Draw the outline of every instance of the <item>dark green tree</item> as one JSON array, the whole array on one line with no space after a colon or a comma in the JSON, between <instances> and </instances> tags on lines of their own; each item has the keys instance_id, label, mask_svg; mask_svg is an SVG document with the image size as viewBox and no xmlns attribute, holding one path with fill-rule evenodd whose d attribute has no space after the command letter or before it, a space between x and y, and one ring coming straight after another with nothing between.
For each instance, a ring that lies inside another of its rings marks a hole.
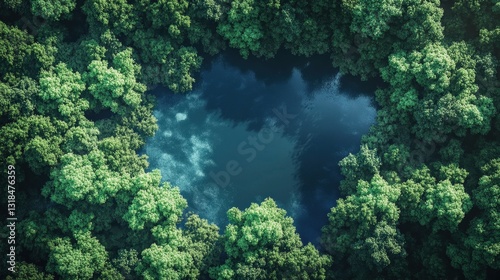
<instances>
[{"instance_id":1,"label":"dark green tree","mask_svg":"<svg viewBox=\"0 0 500 280\"><path fill-rule=\"evenodd\" d=\"M233 208L228 211L229 224L226 228L224 238L224 246L227 259L223 265L215 267L210 270L210 277L217 279L280 279L284 278L291 279L325 279L331 263L329 257L321 255L311 244L303 246L293 224L293 220L286 216L286 212L278 207L272 199L266 199L259 205L254 203L244 211Z\"/></svg>"},{"instance_id":2,"label":"dark green tree","mask_svg":"<svg viewBox=\"0 0 500 280\"><path fill-rule=\"evenodd\" d=\"M335 273L340 277L363 279L370 276L379 279L404 277L408 265L406 259L405 238L397 227L401 209L396 204L401 192L398 186L389 184L377 174L368 182L362 180L358 182L356 191L344 199L338 199L337 204L328 215L329 224L324 227L322 241L324 248L333 256L337 269Z\"/></svg>"}]
</instances>

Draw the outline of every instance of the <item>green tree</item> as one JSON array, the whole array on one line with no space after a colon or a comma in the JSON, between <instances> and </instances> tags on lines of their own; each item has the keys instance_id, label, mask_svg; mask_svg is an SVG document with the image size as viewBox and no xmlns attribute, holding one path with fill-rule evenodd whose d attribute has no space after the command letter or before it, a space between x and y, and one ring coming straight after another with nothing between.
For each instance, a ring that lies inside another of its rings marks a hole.
<instances>
[{"instance_id":1,"label":"green tree","mask_svg":"<svg viewBox=\"0 0 500 280\"><path fill-rule=\"evenodd\" d=\"M103 269L107 259L107 253L104 247L100 244L98 240L91 236L90 232L82 232L74 234L75 243L68 238L57 238L50 242L51 251L47 266L47 271L56 273L63 277L63 279L91 279L95 273Z\"/></svg>"},{"instance_id":2,"label":"green tree","mask_svg":"<svg viewBox=\"0 0 500 280\"><path fill-rule=\"evenodd\" d=\"M197 0L189 2L187 13L188 13L190 20L190 24L188 28L187 35L191 44L195 45L199 43L203 46L203 51L211 55L217 54L220 50L225 49L226 43L213 27L214 23L220 20L224 13L221 1L209 0Z\"/></svg>"},{"instance_id":3,"label":"green tree","mask_svg":"<svg viewBox=\"0 0 500 280\"><path fill-rule=\"evenodd\" d=\"M196 279L196 272L192 258L188 252L178 250L168 245L158 245L153 243L150 248L145 249L141 254L141 260L136 270L141 274L143 278L148 280L159 279Z\"/></svg>"},{"instance_id":4,"label":"green tree","mask_svg":"<svg viewBox=\"0 0 500 280\"><path fill-rule=\"evenodd\" d=\"M22 117L26 117L34 113L36 100L35 102L34 98L38 93L39 89L37 83L33 80L27 77L17 80L12 80L6 83L0 82L0 114L1 120L0 122L2 125L16 120Z\"/></svg>"},{"instance_id":5,"label":"green tree","mask_svg":"<svg viewBox=\"0 0 500 280\"><path fill-rule=\"evenodd\" d=\"M429 43L437 42L443 38L440 20L443 13L437 0L412 0L410 1L341 1L335 9L335 17L330 22L333 34L331 47L334 66L340 67L341 71L361 76L362 79L377 75L379 67L384 67L390 54L399 50L411 50L420 48Z\"/></svg>"},{"instance_id":6,"label":"green tree","mask_svg":"<svg viewBox=\"0 0 500 280\"><path fill-rule=\"evenodd\" d=\"M500 269L500 214L498 210L500 209L500 159L497 158L490 161L482 167L483 175L480 177L477 188L473 191L473 197L475 204L480 210L480 214L475 217L469 224L466 233L459 236L459 243L449 245L446 252L451 259L454 267L462 270L465 276L469 279L486 279L486 275L485 270L492 269L496 270Z\"/></svg>"},{"instance_id":7,"label":"green tree","mask_svg":"<svg viewBox=\"0 0 500 280\"><path fill-rule=\"evenodd\" d=\"M158 55L166 57L159 62L154 61L149 64L144 65L142 73L142 78L150 84L158 84L158 83L166 85L174 92L184 92L192 89L195 80L192 76L192 72L201 66L202 59L198 55L196 50L191 47L182 47L177 50L170 50L166 52L162 50ZM148 44L155 44L155 47L151 49L155 52L159 48L163 48L167 46L165 42L152 43L147 38L142 40Z\"/></svg>"},{"instance_id":8,"label":"green tree","mask_svg":"<svg viewBox=\"0 0 500 280\"><path fill-rule=\"evenodd\" d=\"M186 200L181 196L178 188L173 188L167 182L160 187L156 184L150 185L146 185L146 188L140 189L134 197L126 213L123 218L133 230L139 230L143 229L147 226L150 227L157 224L174 225L180 221L183 211L187 206Z\"/></svg>"},{"instance_id":9,"label":"green tree","mask_svg":"<svg viewBox=\"0 0 500 280\"><path fill-rule=\"evenodd\" d=\"M118 251L118 256L114 259L112 261L115 267L120 271L122 275L124 275L126 279L130 279L134 278L135 274L133 274L134 270L138 263L139 262L138 253L135 249L121 249L119 250Z\"/></svg>"},{"instance_id":10,"label":"green tree","mask_svg":"<svg viewBox=\"0 0 500 280\"><path fill-rule=\"evenodd\" d=\"M361 279L368 277L387 278L396 278L403 277L407 268L405 242L404 237L397 227L400 211L396 203L400 195L400 188L396 185L389 185L378 173L368 182L361 180L357 183L357 191L343 199L338 199L336 207L332 208L328 216L329 222L323 229L322 243L324 247L333 257L337 267L337 276Z\"/></svg>"},{"instance_id":11,"label":"green tree","mask_svg":"<svg viewBox=\"0 0 500 280\"><path fill-rule=\"evenodd\" d=\"M210 277L217 279L279 279L283 278L292 279L325 279L327 270L330 265L330 258L321 255L310 245L303 247L299 236L295 232L292 219L286 216L286 212L278 207L272 199L266 199L259 205L254 203L244 211L233 208L228 211L229 224L226 228L224 238L224 246L227 258L223 265L215 267L210 270Z\"/></svg>"},{"instance_id":12,"label":"green tree","mask_svg":"<svg viewBox=\"0 0 500 280\"><path fill-rule=\"evenodd\" d=\"M135 150L142 146L144 143L138 135L130 131L127 132L131 133L127 136L113 136L105 138L98 143L99 150L103 152L108 168L113 171L133 175L141 174L148 165L146 156L138 156Z\"/></svg>"},{"instance_id":13,"label":"green tree","mask_svg":"<svg viewBox=\"0 0 500 280\"><path fill-rule=\"evenodd\" d=\"M229 41L229 45L239 49L242 56L247 58L250 53L254 53L261 56L266 55L269 57L273 56L279 47L279 42L275 43L269 53L266 53L263 46L261 46L261 40L265 35L265 29L263 24L269 23L271 17L279 8L279 2L275 4L271 1L267 2L256 2L252 0L238 0L236 1L232 1L230 9L227 14L227 20L220 23L218 27L218 32ZM261 21L260 18L266 16L268 17Z\"/></svg>"},{"instance_id":14,"label":"green tree","mask_svg":"<svg viewBox=\"0 0 500 280\"><path fill-rule=\"evenodd\" d=\"M64 63L61 63L48 71L42 70L40 74L40 90L38 94L42 101L38 104L37 109L42 115L48 115L57 116L61 119L73 124L78 120L82 118L84 113L89 107L89 102L81 97L81 93L85 90L85 85L83 82L79 73L75 73L68 69Z\"/></svg>"},{"instance_id":15,"label":"green tree","mask_svg":"<svg viewBox=\"0 0 500 280\"><path fill-rule=\"evenodd\" d=\"M433 231L446 230L452 232L456 231L460 222L464 219L465 215L472 207L472 203L469 196L465 191L463 184L468 173L454 164L446 166L440 166L439 181L430 175L430 170L425 166L421 169L416 169L411 179L401 184L401 194L399 204L401 207L403 220L407 219L430 227Z\"/></svg>"},{"instance_id":16,"label":"green tree","mask_svg":"<svg viewBox=\"0 0 500 280\"><path fill-rule=\"evenodd\" d=\"M61 157L61 165L51 171L51 180L43 188L42 193L45 197L49 197L54 202L70 207L74 206L78 202L87 202L91 204L102 204L115 195L121 188L127 188L129 177L109 170L106 164L106 160L103 153L97 149L85 155L77 155L70 153Z\"/></svg>"},{"instance_id":17,"label":"green tree","mask_svg":"<svg viewBox=\"0 0 500 280\"><path fill-rule=\"evenodd\" d=\"M315 54L322 54L327 53L330 49L330 44L332 33L329 25L323 23L335 20L335 8L332 7L332 3L328 1L286 1L280 5L283 7L279 17L280 27L284 42L283 43L285 48L290 49L293 54L309 56Z\"/></svg>"},{"instance_id":18,"label":"green tree","mask_svg":"<svg viewBox=\"0 0 500 280\"><path fill-rule=\"evenodd\" d=\"M68 128L67 124L56 119L33 114L27 117L22 117L13 122L6 124L0 128L0 142L2 157L8 163L13 164L28 163L32 170L37 173L44 171L47 167L57 165L62 154L60 147L62 140L61 134Z\"/></svg>"},{"instance_id":19,"label":"green tree","mask_svg":"<svg viewBox=\"0 0 500 280\"><path fill-rule=\"evenodd\" d=\"M110 1L100 0L90 0L85 2L82 8L87 16L87 20L90 26L91 30L98 32L108 28L110 28L119 32L130 32L138 22L137 16L133 11L133 6L124 0L114 0Z\"/></svg>"},{"instance_id":20,"label":"green tree","mask_svg":"<svg viewBox=\"0 0 500 280\"><path fill-rule=\"evenodd\" d=\"M100 131L95 127L94 123L87 120L82 119L78 124L80 125L69 128L64 137L64 142L62 148L65 153L72 153L80 155L84 155L97 148L98 138Z\"/></svg>"},{"instance_id":21,"label":"green tree","mask_svg":"<svg viewBox=\"0 0 500 280\"><path fill-rule=\"evenodd\" d=\"M83 9L88 16L91 33L96 35L107 34L123 38L120 42L126 46L133 47L135 52L142 67L141 72L141 80L148 85L161 84L167 86L175 92L183 92L191 89L194 82L193 73L201 66L201 59L198 55L196 49L184 44L189 41L207 40L201 38L200 34L190 36L191 21L190 14L194 17L206 15L204 13L200 14L200 5L194 5L193 11L189 10L189 5L187 1L161 1L150 3L146 1L138 0L131 4L121 0L111 1L92 0L85 3ZM193 19L196 23L192 30L198 33L204 19L197 20ZM214 37L206 34L214 34L214 32L204 30L204 36ZM211 30L209 23L202 25L206 30ZM216 4L207 3L208 7ZM104 68L101 64L95 67Z\"/></svg>"},{"instance_id":22,"label":"green tree","mask_svg":"<svg viewBox=\"0 0 500 280\"><path fill-rule=\"evenodd\" d=\"M420 51L415 50L411 52L402 51L392 54L389 58L389 66L381 68L381 77L390 83L390 87L377 92L377 100L386 107L389 115L397 115L402 117L388 121L403 126L411 126L411 131L417 139L421 139L426 142L442 142L443 136L453 133L462 137L469 131L475 134L487 134L490 128L490 122L496 111L492 98L481 93L476 83L476 66L472 47L462 42L452 44L447 48L439 44L429 44ZM390 124L384 123L384 127Z\"/></svg>"},{"instance_id":23,"label":"green tree","mask_svg":"<svg viewBox=\"0 0 500 280\"><path fill-rule=\"evenodd\" d=\"M55 276L41 272L40 271L40 270L36 265L24 262L22 262L16 265L16 273L13 275L8 275L6 279L7 280L23 280L27 279L34 280L53 280Z\"/></svg>"},{"instance_id":24,"label":"green tree","mask_svg":"<svg viewBox=\"0 0 500 280\"><path fill-rule=\"evenodd\" d=\"M223 249L222 239L219 234L219 229L216 225L207 223L207 220L201 219L197 214L191 214L188 218L185 224L185 228L183 234L189 241L187 248L194 261L194 265L198 268L200 274L199 278L208 279L210 267L219 265L221 262L221 257Z\"/></svg>"},{"instance_id":25,"label":"green tree","mask_svg":"<svg viewBox=\"0 0 500 280\"><path fill-rule=\"evenodd\" d=\"M381 162L376 150L372 150L365 145L364 144L358 154L354 155L350 154L339 162L339 165L341 169L341 173L346 177L341 183L340 188L345 194L349 194L354 193L357 187L358 180L370 180L374 175L379 173L379 170L381 166Z\"/></svg>"},{"instance_id":26,"label":"green tree","mask_svg":"<svg viewBox=\"0 0 500 280\"><path fill-rule=\"evenodd\" d=\"M40 68L50 66L54 61L54 55L55 49L51 46L42 44L35 42L33 37L26 32L15 27L10 26L1 21L0 22L0 49L3 49L0 53L0 80L6 81L6 75L10 73L20 78L27 76L35 79Z\"/></svg>"},{"instance_id":27,"label":"green tree","mask_svg":"<svg viewBox=\"0 0 500 280\"><path fill-rule=\"evenodd\" d=\"M88 67L88 72L84 74L84 79L88 85L88 89L94 98L99 102L102 107L110 109L113 113L124 114L127 107L133 108L137 108L141 101L141 96L147 88L142 84L136 81L136 76L140 70L140 66L135 63L131 57L132 53L132 49L128 49L114 56L112 66L108 67L107 61L96 60L92 61Z\"/></svg>"},{"instance_id":28,"label":"green tree","mask_svg":"<svg viewBox=\"0 0 500 280\"><path fill-rule=\"evenodd\" d=\"M59 0L55 1L51 0L52 1L42 0L31 0L31 10L34 15L40 16L45 19L50 20L54 20L56 21L61 19L70 17L72 12L76 6L76 0Z\"/></svg>"}]
</instances>

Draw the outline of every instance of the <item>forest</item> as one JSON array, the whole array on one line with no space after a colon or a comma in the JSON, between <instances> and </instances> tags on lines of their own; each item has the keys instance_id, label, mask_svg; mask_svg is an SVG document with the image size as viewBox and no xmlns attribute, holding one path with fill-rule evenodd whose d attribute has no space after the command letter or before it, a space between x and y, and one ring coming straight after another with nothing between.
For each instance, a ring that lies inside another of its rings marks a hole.
<instances>
[{"instance_id":1,"label":"forest","mask_svg":"<svg viewBox=\"0 0 500 280\"><path fill-rule=\"evenodd\" d=\"M455 279L493 279L500 271L500 93L498 65L500 57L500 0L328 0L311 1L287 0L5 0L0 3L0 138L2 227L0 249L3 256L0 278L5 279ZM229 49L236 49L244 59L270 59L281 49L297 56L329 55L332 66L364 80L382 79L374 95L378 107L376 122L362 139L362 147L339 162L343 178L340 186L341 196L328 215L328 223L323 227L320 247L302 243L291 218L271 197L242 209L232 208L227 213L229 223L224 229L185 210L189 203L175 186L161 180L160 171L147 171L148 157L137 153L158 127L152 112L156 100L147 90L161 84L179 95L192 89L204 59ZM9 226L15 224L14 240Z\"/></svg>"}]
</instances>

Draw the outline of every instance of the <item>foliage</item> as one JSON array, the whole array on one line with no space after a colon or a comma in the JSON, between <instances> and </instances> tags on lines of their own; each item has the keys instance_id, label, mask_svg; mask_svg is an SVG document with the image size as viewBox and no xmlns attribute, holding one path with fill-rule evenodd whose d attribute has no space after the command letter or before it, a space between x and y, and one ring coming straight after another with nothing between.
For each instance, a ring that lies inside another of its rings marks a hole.
<instances>
[{"instance_id":1,"label":"foliage","mask_svg":"<svg viewBox=\"0 0 500 280\"><path fill-rule=\"evenodd\" d=\"M334 261L346 259L352 269L344 277L364 279L370 275L377 275L381 277L394 278L402 275L407 264L405 262L406 251L404 247L404 237L396 226L400 215L400 211L396 204L401 192L396 186L390 186L380 175L375 175L371 182L359 181L356 192L344 199L339 199L336 206L329 215L329 223L323 230L325 236L323 240L324 247L334 256ZM394 271L396 266L399 271Z\"/></svg>"},{"instance_id":2,"label":"foliage","mask_svg":"<svg viewBox=\"0 0 500 280\"><path fill-rule=\"evenodd\" d=\"M132 53L131 48L119 53L114 56L112 66L108 67L107 61L93 60L88 67L88 71L85 75L84 78L89 85L89 91L95 99L99 101L100 105L105 108L109 108L114 113L123 114L126 107L136 108L141 103L141 94L146 90L145 86L137 82L135 77L140 70L139 66L135 64L131 57Z\"/></svg>"},{"instance_id":3,"label":"foliage","mask_svg":"<svg viewBox=\"0 0 500 280\"><path fill-rule=\"evenodd\" d=\"M52 46L39 43L34 41L34 38L25 31L13 26L9 26L2 21L0 21L0 49L2 50L0 53L0 80L5 81L8 79L7 74L15 75L20 78L27 76L34 78L34 75L38 74L39 69L50 65L55 61L53 56L54 50Z\"/></svg>"},{"instance_id":4,"label":"foliage","mask_svg":"<svg viewBox=\"0 0 500 280\"><path fill-rule=\"evenodd\" d=\"M39 280L53 280L54 276L47 274L43 272L40 272L40 270L36 265L23 262L17 265L17 270L15 275L8 275L6 279L7 280L22 280L26 279Z\"/></svg>"},{"instance_id":5,"label":"foliage","mask_svg":"<svg viewBox=\"0 0 500 280\"><path fill-rule=\"evenodd\" d=\"M56 1L36 0L31 0L31 9L34 15L40 16L48 20L59 20L62 18L69 17L76 6L76 0L60 0Z\"/></svg>"},{"instance_id":6,"label":"foliage","mask_svg":"<svg viewBox=\"0 0 500 280\"><path fill-rule=\"evenodd\" d=\"M183 211L187 205L186 201L181 197L179 189L175 188L171 188L168 184L165 184L159 188L154 185L144 189L140 189L135 196L128 210L124 216L124 220L127 221L131 229L138 230L143 229L147 223L157 224L174 225L178 223Z\"/></svg>"},{"instance_id":7,"label":"foliage","mask_svg":"<svg viewBox=\"0 0 500 280\"><path fill-rule=\"evenodd\" d=\"M272 199L266 199L259 205L253 204L243 212L233 207L227 212L230 223L226 228L224 238L224 248L228 257L223 265L211 269L210 275L217 279L279 279L283 278L292 279L326 279L326 269L331 265L328 256L321 256L312 245L302 246L299 236L295 232L292 219L285 216L286 212L278 207Z\"/></svg>"},{"instance_id":8,"label":"foliage","mask_svg":"<svg viewBox=\"0 0 500 280\"><path fill-rule=\"evenodd\" d=\"M75 233L76 244L74 244L67 238L57 238L50 242L51 252L47 265L47 271L57 273L67 279L88 279L92 277L94 273L103 269L107 258L107 254L104 247L98 242L98 240L91 236L89 232L83 232L79 233Z\"/></svg>"},{"instance_id":9,"label":"foliage","mask_svg":"<svg viewBox=\"0 0 500 280\"><path fill-rule=\"evenodd\" d=\"M369 278L384 279L492 279L500 269L500 178L500 94L498 72L500 33L498 0L407 0L369 1L227 0L85 0L10 0L0 2L0 155L3 166L15 165L19 226L16 248L17 274L5 275L6 268L0 274L2 279L279 279ZM229 224L221 237L218 227L195 215L186 216L187 203L178 189L163 181L158 171L147 172L148 160L138 152L157 127L153 114L154 98L146 88L162 84L174 92L191 91L204 56L214 55L229 46L238 50L243 57L271 58L282 48L296 55L326 54L340 71L364 78L375 77L382 79L374 98L378 106L376 123L364 137L359 151L339 161L343 179L339 187L343 195L332 209L323 230L321 254L311 243L304 247L290 217L270 198L243 211L233 208L228 211Z\"/></svg>"}]
</instances>

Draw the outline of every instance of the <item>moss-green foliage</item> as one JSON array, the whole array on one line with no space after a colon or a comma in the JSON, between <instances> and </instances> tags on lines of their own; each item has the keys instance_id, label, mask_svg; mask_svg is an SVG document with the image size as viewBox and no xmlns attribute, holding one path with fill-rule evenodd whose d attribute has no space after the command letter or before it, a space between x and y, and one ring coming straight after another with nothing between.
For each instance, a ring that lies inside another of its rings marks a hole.
<instances>
[{"instance_id":1,"label":"moss-green foliage","mask_svg":"<svg viewBox=\"0 0 500 280\"><path fill-rule=\"evenodd\" d=\"M71 16L71 12L75 9L76 5L76 0L56 0L58 1L50 0L51 1L43 0L31 0L31 10L34 15L39 16L45 19L50 20L58 20L63 18L67 18Z\"/></svg>"},{"instance_id":2,"label":"moss-green foliage","mask_svg":"<svg viewBox=\"0 0 500 280\"><path fill-rule=\"evenodd\" d=\"M323 243L340 268L334 272L341 277L359 277L404 278L429 279L463 277L470 279L483 279L494 275L500 257L498 236L495 232L498 223L497 182L498 142L498 77L497 73L498 47L490 44L495 41L495 31L498 27L498 1L444 1L443 10L437 6L435 1L390 1L374 4L363 1L342 1L342 7L352 12L353 18L349 26L352 39L364 38L354 51L361 57L357 62L369 62L387 84L376 92L376 99L381 107L377 116L377 123L363 139L363 145L360 152L341 161L341 170L346 177L340 186L348 197L339 200L329 215L330 223L324 227ZM384 203L383 210L398 213L388 220L375 205ZM387 47L377 46L389 34L396 35ZM379 238L372 250L367 252L362 251L372 243L374 236ZM358 64L351 72L361 74L369 68L360 68ZM383 181L387 191L373 194ZM382 12L375 16L370 12L375 4ZM402 24L390 24L397 18L402 18ZM370 192L362 192L367 186L371 181ZM369 49L373 47L380 52L374 55ZM365 20L356 20L357 15L363 15ZM372 218L357 218L362 213ZM446 18L440 23L443 12ZM370 204L371 199L378 202ZM402 13L396 12L399 7Z\"/></svg>"},{"instance_id":3,"label":"moss-green foliage","mask_svg":"<svg viewBox=\"0 0 500 280\"><path fill-rule=\"evenodd\" d=\"M15 275L8 275L6 279L9 280L22 280L26 279L39 280L53 280L54 276L47 273L41 272L39 268L36 265L23 262L22 262L18 264L17 270Z\"/></svg>"},{"instance_id":4,"label":"moss-green foliage","mask_svg":"<svg viewBox=\"0 0 500 280\"><path fill-rule=\"evenodd\" d=\"M141 101L141 96L147 88L144 85L136 81L136 77L140 70L131 57L132 53L131 49L120 52L113 56L113 63L109 67L107 61L95 60L88 65L88 71L84 73L84 78L88 85L88 90L97 101L99 106L109 109L114 113L123 114L125 113L126 108L137 108Z\"/></svg>"},{"instance_id":5,"label":"moss-green foliage","mask_svg":"<svg viewBox=\"0 0 500 280\"><path fill-rule=\"evenodd\" d=\"M357 268L343 277L365 279L375 272L380 279L389 278L397 278L404 277L407 264L405 260L406 252L404 246L404 237L396 226L400 216L400 211L396 204L401 194L400 189L393 187L377 174L370 182L360 180L355 191L344 199L339 199L329 215L329 224L323 229L324 235L323 242L326 249L338 262L339 266L347 262L352 267ZM388 269L390 265L399 269ZM345 273L344 268L338 272Z\"/></svg>"},{"instance_id":6,"label":"moss-green foliage","mask_svg":"<svg viewBox=\"0 0 500 280\"><path fill-rule=\"evenodd\" d=\"M107 254L104 247L100 244L98 240L90 236L90 233L81 233L79 232L74 234L75 244L72 243L69 238L56 238L50 242L51 251L47 265L47 271L56 273L64 278L79 279L88 279L92 277L95 272L101 271L104 267L107 258Z\"/></svg>"},{"instance_id":7,"label":"moss-green foliage","mask_svg":"<svg viewBox=\"0 0 500 280\"><path fill-rule=\"evenodd\" d=\"M12 0L0 2L0 158L4 170L9 163L16 166L17 227L17 274L6 276L6 262L2 263L1 278L15 279L324 279L328 277L366 279L479 279L492 278L500 269L500 145L500 85L498 79L500 1L496 0L407 0L368 1L230 0L93 0L79 1ZM153 114L154 98L146 93L146 87L162 83L176 93L191 90L204 53L214 55L227 46L238 49L242 56L273 57L281 47L296 55L328 54L341 71L365 78L380 77L384 83L374 94L379 107L376 123L365 137L359 152L339 162L344 179L341 184L342 197L332 209L322 233L322 254L311 244L303 246L290 217L270 199L243 210L231 209L228 213L230 223L221 237L218 227L194 215L185 216L187 202L176 188L162 182L159 171L146 172L147 158L136 153L158 128ZM1 252L8 251L4 242L0 244Z\"/></svg>"},{"instance_id":8,"label":"moss-green foliage","mask_svg":"<svg viewBox=\"0 0 500 280\"><path fill-rule=\"evenodd\" d=\"M144 172L148 162L144 156L138 156L137 151L156 130L156 121L152 114L154 99L145 94L147 84L164 83L176 91L187 91L195 80L191 76L201 61L192 45L206 39L202 33L187 39L186 30L190 25L189 12L199 17L197 28L202 30L210 20L210 3L198 3L196 10L188 10L187 2L167 1L152 5L140 0L132 6L126 2L90 1L83 3L72 1L27 1L28 3L6 3L10 18L0 21L0 75L1 153L3 165L14 164L17 169L17 197L23 202L17 213L20 220L17 233L18 273L9 277L15 279L52 279L52 275L62 279L88 279L187 278L196 279L201 275L208 276L208 266L218 263L220 251L212 248L219 241L218 228L198 218L190 218L186 225L186 233L178 227L187 204L177 189L166 184L160 185L160 172ZM25 19L29 21L38 16L37 30L23 30ZM163 75L158 78L143 68L163 67ZM161 38L157 45L145 44L149 37L140 37L151 31L148 36ZM84 26L73 29L77 34L65 32L67 24ZM127 16L141 16L146 22L133 21ZM171 41L173 48L155 48ZM179 262L174 265L170 261L174 252ZM178 18L164 19L168 14L178 14ZM28 177L38 176L39 180L22 181ZM162 34L164 27L171 31ZM8 271L2 268L2 277ZM135 35L123 33L137 31ZM119 18L124 19L116 26Z\"/></svg>"},{"instance_id":9,"label":"moss-green foliage","mask_svg":"<svg viewBox=\"0 0 500 280\"><path fill-rule=\"evenodd\" d=\"M50 66L54 61L53 51L55 51L52 46L37 42L35 42L34 38L25 31L15 26L10 26L1 21L0 22L0 74L1 74L0 78L3 82L13 78L8 75L15 75L19 78L23 78L25 76L35 78L41 68Z\"/></svg>"},{"instance_id":10,"label":"moss-green foliage","mask_svg":"<svg viewBox=\"0 0 500 280\"><path fill-rule=\"evenodd\" d=\"M286 216L286 212L278 207L272 199L265 199L261 205L253 204L243 212L238 209L233 208L228 211L229 224L226 228L224 238L224 246L227 258L224 264L211 269L210 274L214 279L325 279L327 270L332 263L327 256L321 256L317 250L310 244L303 246L299 236L295 232L292 219Z\"/></svg>"},{"instance_id":11,"label":"moss-green foliage","mask_svg":"<svg viewBox=\"0 0 500 280\"><path fill-rule=\"evenodd\" d=\"M193 73L201 66L201 58L192 44L202 44L205 50L212 54L217 53L224 45L219 37L210 26L210 20L218 19L221 13L219 3L212 1L197 1L191 5L188 1L167 0L150 3L142 0L127 1L121 0L108 1L102 0L91 0L84 3L83 10L86 15L91 34L96 37L106 33L113 37L123 38L120 43L134 48L137 61L142 65L141 76L144 82L148 85L164 84L175 92L183 92L191 89L194 82Z\"/></svg>"}]
</instances>

